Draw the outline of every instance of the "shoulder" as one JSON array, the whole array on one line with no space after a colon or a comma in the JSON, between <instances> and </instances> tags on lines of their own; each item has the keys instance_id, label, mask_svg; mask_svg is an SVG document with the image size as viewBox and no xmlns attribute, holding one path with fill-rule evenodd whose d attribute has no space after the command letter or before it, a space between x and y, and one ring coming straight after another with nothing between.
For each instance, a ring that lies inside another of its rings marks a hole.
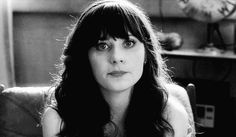
<instances>
[{"instance_id":1,"label":"shoulder","mask_svg":"<svg viewBox=\"0 0 236 137\"><path fill-rule=\"evenodd\" d=\"M59 133L61 127L62 121L59 115L56 110L50 107L47 107L42 116L42 121L41 121L42 123L43 137L56 137L56 134Z\"/></svg>"},{"instance_id":2,"label":"shoulder","mask_svg":"<svg viewBox=\"0 0 236 137\"><path fill-rule=\"evenodd\" d=\"M186 90L182 87L178 85L174 84L170 84L165 86L168 94L168 97L167 104L165 109L164 116L166 119L171 125L173 127L175 136L173 137L186 137L189 135L190 127L194 132L193 128L195 128L190 126L192 125L193 126L190 121L193 121L193 117L190 103Z\"/></svg>"},{"instance_id":3,"label":"shoulder","mask_svg":"<svg viewBox=\"0 0 236 137\"><path fill-rule=\"evenodd\" d=\"M172 106L173 108L174 106L172 105L176 105L171 103L176 102L177 102L178 105L183 107L190 117L192 117L192 111L190 102L189 97L186 90L182 87L178 85L174 84L168 84L167 86L166 84L166 89L169 96L168 100L168 104Z\"/></svg>"},{"instance_id":4,"label":"shoulder","mask_svg":"<svg viewBox=\"0 0 236 137\"><path fill-rule=\"evenodd\" d=\"M171 97L173 97L180 101L183 105L185 105L189 103L189 100L187 92L188 91L184 90L186 89L176 84L167 84L166 87L166 89L168 93L170 96Z\"/></svg>"}]
</instances>

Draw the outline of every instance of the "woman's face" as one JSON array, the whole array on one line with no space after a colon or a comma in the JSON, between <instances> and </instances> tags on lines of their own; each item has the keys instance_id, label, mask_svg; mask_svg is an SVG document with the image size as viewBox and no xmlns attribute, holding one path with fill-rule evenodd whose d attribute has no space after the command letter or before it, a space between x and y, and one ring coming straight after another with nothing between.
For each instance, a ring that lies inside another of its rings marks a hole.
<instances>
[{"instance_id":1,"label":"woman's face","mask_svg":"<svg viewBox=\"0 0 236 137\"><path fill-rule=\"evenodd\" d=\"M94 75L96 80L100 86L102 90L113 92L119 92L131 89L134 85L140 78L143 72L143 68L145 56L144 44L140 42L137 38L130 34L128 39L125 39L108 37L102 40L99 40L97 44L90 49L88 53L89 59L92 69Z\"/></svg>"}]
</instances>

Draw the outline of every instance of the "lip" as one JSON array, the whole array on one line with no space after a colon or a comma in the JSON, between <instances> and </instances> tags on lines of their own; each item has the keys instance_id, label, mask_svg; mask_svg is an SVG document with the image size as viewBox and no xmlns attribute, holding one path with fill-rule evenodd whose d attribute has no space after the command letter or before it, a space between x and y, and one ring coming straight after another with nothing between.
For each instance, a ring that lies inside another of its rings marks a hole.
<instances>
[{"instance_id":1,"label":"lip","mask_svg":"<svg viewBox=\"0 0 236 137\"><path fill-rule=\"evenodd\" d=\"M110 72L107 74L115 77L120 77L126 74L128 72L124 71L111 71L113 72Z\"/></svg>"}]
</instances>

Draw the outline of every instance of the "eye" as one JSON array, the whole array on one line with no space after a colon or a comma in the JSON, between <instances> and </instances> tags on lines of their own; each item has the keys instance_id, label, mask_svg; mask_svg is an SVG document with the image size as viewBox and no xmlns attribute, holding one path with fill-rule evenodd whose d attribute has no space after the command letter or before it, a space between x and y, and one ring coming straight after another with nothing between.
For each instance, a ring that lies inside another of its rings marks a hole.
<instances>
[{"instance_id":1,"label":"eye","mask_svg":"<svg viewBox=\"0 0 236 137\"><path fill-rule=\"evenodd\" d=\"M135 45L135 41L131 39L127 40L126 40L124 44L125 48L131 48Z\"/></svg>"},{"instance_id":2,"label":"eye","mask_svg":"<svg viewBox=\"0 0 236 137\"><path fill-rule=\"evenodd\" d=\"M108 44L104 42L101 42L97 44L96 47L97 50L102 51L109 49L109 45Z\"/></svg>"}]
</instances>

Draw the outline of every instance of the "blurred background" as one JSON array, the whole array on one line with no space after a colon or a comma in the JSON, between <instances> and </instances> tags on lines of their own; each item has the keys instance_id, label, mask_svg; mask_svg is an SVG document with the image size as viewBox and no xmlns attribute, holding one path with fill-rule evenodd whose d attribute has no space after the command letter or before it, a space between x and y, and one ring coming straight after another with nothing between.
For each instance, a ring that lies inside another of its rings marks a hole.
<instances>
[{"instance_id":1,"label":"blurred background","mask_svg":"<svg viewBox=\"0 0 236 137\"><path fill-rule=\"evenodd\" d=\"M224 41L225 51L214 50L209 52L205 50L203 51L199 50L204 44L208 42L209 38L207 31L209 23L196 20L186 15L180 5L181 0L130 0L137 3L146 10L156 30L160 31L166 34L175 33L180 36L181 44L178 49L169 49L163 52L163 57L167 58L167 64L174 79L183 85L190 82L195 83L197 90L197 102L199 105L199 115L205 128L210 131L209 136L219 129L226 131L233 126L236 121L236 56L234 50L236 37L235 33L236 17L235 13L217 22L219 26L221 37ZM20 86L47 86L52 84L52 74L58 73L54 65L60 63L59 58L62 52L63 45L69 32L69 29L81 12L91 0L0 0L0 69L0 82L7 87ZM211 40L218 44L222 44L219 37L214 33ZM227 126L221 126L220 121Z\"/></svg>"}]
</instances>

